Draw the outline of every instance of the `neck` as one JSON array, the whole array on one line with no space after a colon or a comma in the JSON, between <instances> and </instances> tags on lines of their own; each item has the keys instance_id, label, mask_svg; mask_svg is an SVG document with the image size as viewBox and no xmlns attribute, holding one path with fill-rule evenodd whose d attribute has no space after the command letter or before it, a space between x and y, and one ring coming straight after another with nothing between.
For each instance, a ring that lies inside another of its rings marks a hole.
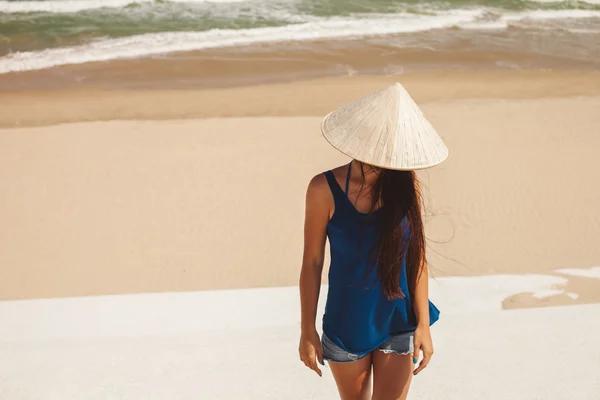
<instances>
[{"instance_id":1,"label":"neck","mask_svg":"<svg viewBox=\"0 0 600 400\"><path fill-rule=\"evenodd\" d=\"M362 174L361 169L361 165L364 172L365 185L372 186L376 181L379 175L379 168L374 167L356 160L352 160L351 171L352 176L361 177Z\"/></svg>"}]
</instances>

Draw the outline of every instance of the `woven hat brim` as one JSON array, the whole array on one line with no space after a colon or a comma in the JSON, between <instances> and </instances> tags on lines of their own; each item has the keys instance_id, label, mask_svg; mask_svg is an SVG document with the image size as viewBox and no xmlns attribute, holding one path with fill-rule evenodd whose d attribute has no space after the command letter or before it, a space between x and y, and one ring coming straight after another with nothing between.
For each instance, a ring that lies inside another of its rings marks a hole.
<instances>
[{"instance_id":1,"label":"woven hat brim","mask_svg":"<svg viewBox=\"0 0 600 400\"><path fill-rule=\"evenodd\" d=\"M376 163L371 160L361 159L361 157L359 156L343 150L330 140L325 129L325 124L330 115L336 111L332 111L325 116L321 122L321 132L323 136L329 144L341 153L351 158L369 165L385 169L403 171L420 170L434 167L440 164L447 159L449 153L447 150L444 156L436 161L436 162L423 165L413 166L400 168L387 165L383 165Z\"/></svg>"}]
</instances>

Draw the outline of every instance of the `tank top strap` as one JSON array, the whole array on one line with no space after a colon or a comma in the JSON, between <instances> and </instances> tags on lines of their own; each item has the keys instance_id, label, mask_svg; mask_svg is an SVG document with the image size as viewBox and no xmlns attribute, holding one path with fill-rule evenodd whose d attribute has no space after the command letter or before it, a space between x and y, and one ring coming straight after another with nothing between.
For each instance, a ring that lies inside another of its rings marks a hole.
<instances>
[{"instance_id":1,"label":"tank top strap","mask_svg":"<svg viewBox=\"0 0 600 400\"><path fill-rule=\"evenodd\" d=\"M325 176L333 196L336 207L337 207L340 202L341 198L345 195L344 194L332 171L330 170L327 171L323 173Z\"/></svg>"}]
</instances>

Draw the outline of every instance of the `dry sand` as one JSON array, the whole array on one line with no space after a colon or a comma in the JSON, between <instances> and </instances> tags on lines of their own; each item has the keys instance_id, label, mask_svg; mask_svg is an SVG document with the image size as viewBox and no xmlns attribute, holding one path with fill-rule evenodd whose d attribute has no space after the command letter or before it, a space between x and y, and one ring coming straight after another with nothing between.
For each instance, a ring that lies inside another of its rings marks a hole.
<instances>
[{"instance_id":1,"label":"dry sand","mask_svg":"<svg viewBox=\"0 0 600 400\"><path fill-rule=\"evenodd\" d=\"M304 190L311 176L348 160L322 140L319 130L320 115L358 94L387 83L391 79L360 77L245 88L181 92L172 91L71 93L62 97L61 92L2 94L1 122L3 126L48 124L61 121L246 115L277 115L273 116L151 121L94 122L0 130L0 298L5 299L296 285L300 268ZM436 276L541 273L569 278L568 291L577 295L539 301L524 293L505 302L506 307L600 301L600 279L555 274L557 268L588 268L600 264L600 187L600 171L597 150L600 146L600 79L595 74L456 74L434 73L409 76L405 82L450 147L451 155L446 163L421 175L425 185L426 204L436 216L428 219L427 232L431 242L430 257Z\"/></svg>"},{"instance_id":2,"label":"dry sand","mask_svg":"<svg viewBox=\"0 0 600 400\"><path fill-rule=\"evenodd\" d=\"M229 291L143 294L0 302L0 356L1 398L13 400L119 399L168 400L299 399L328 400L338 398L335 382L327 365L321 379L297 359L300 311L297 287ZM422 400L456 399L517 400L597 400L600 383L600 347L596 345L600 330L600 320L591 317L600 313L600 304L504 311L500 307L502 299L517 291L530 291L541 297L558 278L542 275L505 275L495 276L440 278L430 283L431 298L442 310L442 317L432 328L435 352L430 365L411 383L411 398ZM318 316L324 311L324 286ZM516 360L524 360L516 369Z\"/></svg>"}]
</instances>

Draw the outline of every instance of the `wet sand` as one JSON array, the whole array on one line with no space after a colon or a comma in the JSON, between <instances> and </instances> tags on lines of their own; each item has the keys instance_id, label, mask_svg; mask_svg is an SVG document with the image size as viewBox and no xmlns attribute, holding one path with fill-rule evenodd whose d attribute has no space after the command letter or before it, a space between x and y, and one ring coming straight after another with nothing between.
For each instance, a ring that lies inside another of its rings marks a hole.
<instances>
[{"instance_id":1,"label":"wet sand","mask_svg":"<svg viewBox=\"0 0 600 400\"><path fill-rule=\"evenodd\" d=\"M599 95L600 91L600 72L554 71L541 72L535 71L423 71L394 76L370 76L336 77L294 82L200 90L112 89L89 88L18 90L0 91L0 127L18 127L46 125L69 122L123 120L160 120L226 117L269 116L321 116L361 95L398 81L404 85L419 104L470 99L533 99Z\"/></svg>"},{"instance_id":2,"label":"wet sand","mask_svg":"<svg viewBox=\"0 0 600 400\"><path fill-rule=\"evenodd\" d=\"M565 29L538 29L524 25L505 30L441 29L405 34L313 41L287 41L159 54L147 57L65 65L48 69L0 74L0 91L36 89L77 89L88 88L111 89L201 89L256 85L268 83L288 82L337 76L374 75L394 77L413 72L428 71L600 71L600 49L597 45L596 35Z\"/></svg>"}]
</instances>

